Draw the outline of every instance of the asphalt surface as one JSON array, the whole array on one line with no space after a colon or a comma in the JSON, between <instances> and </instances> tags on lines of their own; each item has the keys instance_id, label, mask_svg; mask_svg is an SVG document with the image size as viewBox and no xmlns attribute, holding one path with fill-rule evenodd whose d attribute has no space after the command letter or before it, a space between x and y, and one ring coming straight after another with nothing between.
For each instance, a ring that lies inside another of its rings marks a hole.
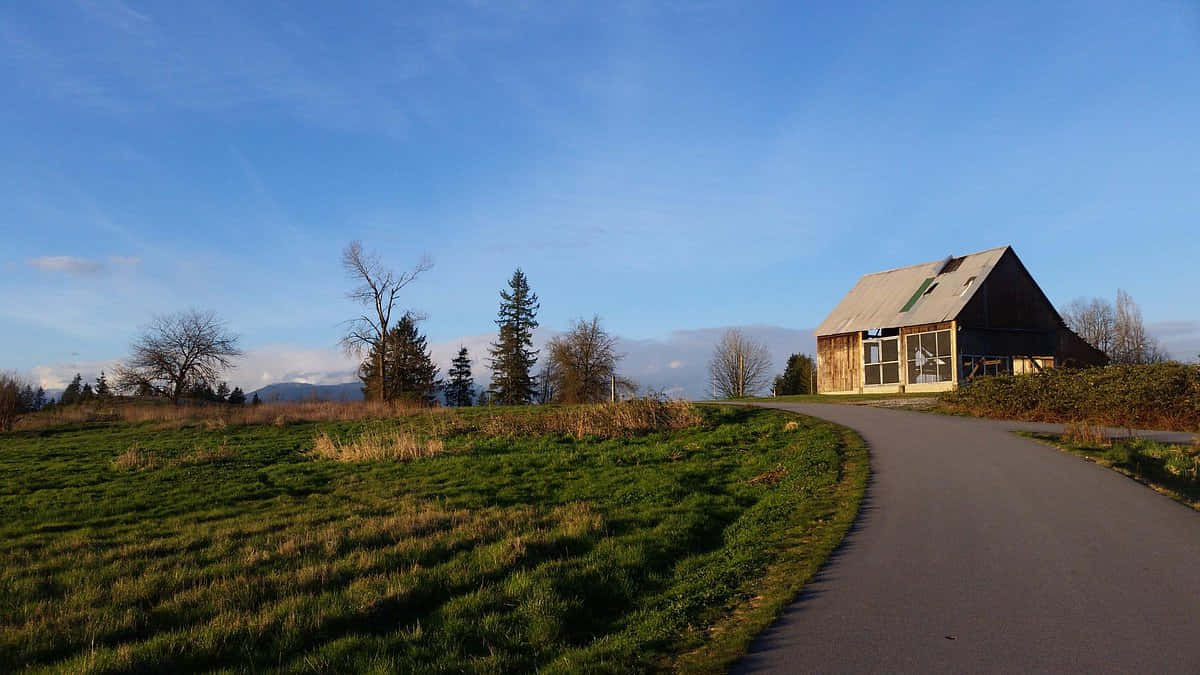
<instances>
[{"instance_id":1,"label":"asphalt surface","mask_svg":"<svg viewBox=\"0 0 1200 675\"><path fill-rule=\"evenodd\" d=\"M836 673L907 672L1200 673L1200 514L1115 472L1011 433L1018 424L862 406L827 404L765 404L830 420L857 430L870 446L872 475L857 523L822 571L776 622L760 636L732 672Z\"/></svg>"}]
</instances>

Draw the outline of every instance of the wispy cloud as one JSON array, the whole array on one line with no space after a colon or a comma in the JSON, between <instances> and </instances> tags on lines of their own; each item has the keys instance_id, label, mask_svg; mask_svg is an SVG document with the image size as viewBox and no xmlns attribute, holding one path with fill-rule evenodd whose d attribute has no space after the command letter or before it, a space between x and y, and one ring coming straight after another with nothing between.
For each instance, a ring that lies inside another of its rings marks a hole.
<instances>
[{"instance_id":1,"label":"wispy cloud","mask_svg":"<svg viewBox=\"0 0 1200 675\"><path fill-rule=\"evenodd\" d=\"M75 277L89 277L99 275L104 269L104 264L93 260L71 256L44 256L31 259L27 262L31 267L48 272L63 273Z\"/></svg>"},{"instance_id":2,"label":"wispy cloud","mask_svg":"<svg viewBox=\"0 0 1200 675\"><path fill-rule=\"evenodd\" d=\"M108 263L93 259L71 256L42 256L27 260L28 266L47 272L65 274L76 278L95 277L111 270L130 270L138 267L141 262L141 258L130 256L112 256L106 259Z\"/></svg>"}]
</instances>

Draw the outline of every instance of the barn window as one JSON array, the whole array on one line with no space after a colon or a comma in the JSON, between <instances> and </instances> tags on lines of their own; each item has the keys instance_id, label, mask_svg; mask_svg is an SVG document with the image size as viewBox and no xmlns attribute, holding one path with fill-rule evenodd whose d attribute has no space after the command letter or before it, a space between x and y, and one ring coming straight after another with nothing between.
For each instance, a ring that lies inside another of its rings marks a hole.
<instances>
[{"instance_id":1,"label":"barn window","mask_svg":"<svg viewBox=\"0 0 1200 675\"><path fill-rule=\"evenodd\" d=\"M939 330L906 336L906 355L909 384L925 384L952 381L954 365L951 351L951 336L949 330Z\"/></svg>"},{"instance_id":2,"label":"barn window","mask_svg":"<svg viewBox=\"0 0 1200 675\"><path fill-rule=\"evenodd\" d=\"M877 385L898 384L900 380L899 367L899 340L895 336L890 338L868 339L863 341L864 353L864 385L870 386Z\"/></svg>"}]
</instances>

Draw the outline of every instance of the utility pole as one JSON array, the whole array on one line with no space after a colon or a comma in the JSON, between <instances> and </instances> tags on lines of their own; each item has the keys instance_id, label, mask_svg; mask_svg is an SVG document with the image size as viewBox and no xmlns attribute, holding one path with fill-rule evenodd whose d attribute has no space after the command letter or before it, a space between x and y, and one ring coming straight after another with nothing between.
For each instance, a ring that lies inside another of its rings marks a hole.
<instances>
[{"instance_id":1,"label":"utility pole","mask_svg":"<svg viewBox=\"0 0 1200 675\"><path fill-rule=\"evenodd\" d=\"M743 355L739 349L738 358L737 388L738 398L744 397L744 378L743 359Z\"/></svg>"}]
</instances>

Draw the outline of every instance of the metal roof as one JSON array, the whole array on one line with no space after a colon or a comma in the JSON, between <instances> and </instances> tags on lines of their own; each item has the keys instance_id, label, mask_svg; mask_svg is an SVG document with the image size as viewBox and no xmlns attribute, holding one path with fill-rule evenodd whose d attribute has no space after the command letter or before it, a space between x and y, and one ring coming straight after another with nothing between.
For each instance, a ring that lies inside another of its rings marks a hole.
<instances>
[{"instance_id":1,"label":"metal roof","mask_svg":"<svg viewBox=\"0 0 1200 675\"><path fill-rule=\"evenodd\" d=\"M862 277L815 331L817 335L828 335L884 328L892 328L954 320L1010 247L1004 246L959 257L951 257L936 261L869 274Z\"/></svg>"}]
</instances>

